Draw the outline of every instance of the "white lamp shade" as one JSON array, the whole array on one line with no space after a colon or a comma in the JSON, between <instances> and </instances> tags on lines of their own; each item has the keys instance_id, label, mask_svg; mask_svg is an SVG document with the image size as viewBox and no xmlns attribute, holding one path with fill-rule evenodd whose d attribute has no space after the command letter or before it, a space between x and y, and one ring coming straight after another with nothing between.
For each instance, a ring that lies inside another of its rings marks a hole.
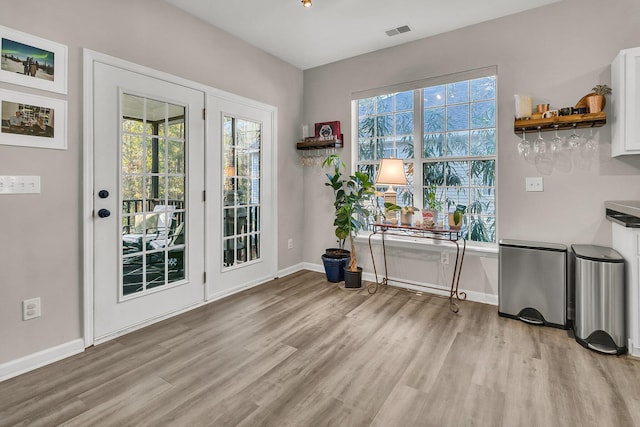
<instances>
[{"instance_id":1,"label":"white lamp shade","mask_svg":"<svg viewBox=\"0 0 640 427\"><path fill-rule=\"evenodd\" d=\"M380 165L376 182L377 185L398 185L403 186L408 184L405 173L403 159L381 159Z\"/></svg>"}]
</instances>

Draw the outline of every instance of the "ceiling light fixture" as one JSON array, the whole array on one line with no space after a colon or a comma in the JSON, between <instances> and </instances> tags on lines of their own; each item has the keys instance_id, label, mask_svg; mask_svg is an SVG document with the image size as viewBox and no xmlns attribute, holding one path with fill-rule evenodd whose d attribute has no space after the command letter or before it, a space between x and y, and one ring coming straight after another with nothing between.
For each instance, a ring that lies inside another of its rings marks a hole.
<instances>
[{"instance_id":1,"label":"ceiling light fixture","mask_svg":"<svg viewBox=\"0 0 640 427\"><path fill-rule=\"evenodd\" d=\"M310 0L303 0L301 1L303 6L303 7L308 8L312 6L312 1Z\"/></svg>"}]
</instances>

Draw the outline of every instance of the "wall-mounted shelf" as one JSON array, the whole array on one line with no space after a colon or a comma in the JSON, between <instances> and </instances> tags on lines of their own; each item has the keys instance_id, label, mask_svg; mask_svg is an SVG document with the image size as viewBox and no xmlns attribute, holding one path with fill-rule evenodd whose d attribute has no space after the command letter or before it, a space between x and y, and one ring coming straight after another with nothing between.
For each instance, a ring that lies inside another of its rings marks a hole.
<instances>
[{"instance_id":1,"label":"wall-mounted shelf","mask_svg":"<svg viewBox=\"0 0 640 427\"><path fill-rule=\"evenodd\" d=\"M307 138L303 141L298 142L296 145L298 150L301 155L301 161L303 166L312 166L321 164L322 160L332 153L335 153L335 149L339 148L343 148L343 144L342 133L341 138L329 140L314 138Z\"/></svg>"},{"instance_id":2,"label":"wall-mounted shelf","mask_svg":"<svg viewBox=\"0 0 640 427\"><path fill-rule=\"evenodd\" d=\"M314 150L332 148L343 148L343 142L341 139L327 140L322 140L313 138L309 138L297 143L297 150Z\"/></svg>"},{"instance_id":3,"label":"wall-mounted shelf","mask_svg":"<svg viewBox=\"0 0 640 427\"><path fill-rule=\"evenodd\" d=\"M556 129L556 124L559 130L573 129L575 123L577 128L600 127L606 124L606 112L600 112L598 113L577 114L540 119L531 119L527 120L521 119L516 119L514 123L514 131L517 135L524 130L526 133L537 132L539 127L541 131L551 131Z\"/></svg>"}]
</instances>

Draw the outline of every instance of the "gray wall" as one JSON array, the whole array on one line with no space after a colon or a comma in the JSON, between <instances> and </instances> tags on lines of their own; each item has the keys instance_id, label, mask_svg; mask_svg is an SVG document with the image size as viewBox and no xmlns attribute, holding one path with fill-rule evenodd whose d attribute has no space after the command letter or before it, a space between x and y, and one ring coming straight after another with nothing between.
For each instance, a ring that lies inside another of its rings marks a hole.
<instances>
[{"instance_id":1,"label":"gray wall","mask_svg":"<svg viewBox=\"0 0 640 427\"><path fill-rule=\"evenodd\" d=\"M304 123L340 120L347 141L341 155L348 165L351 159L350 94L355 91L380 87L492 65L498 66L498 177L497 184L498 206L498 238L522 239L570 244L577 243L611 244L610 224L605 220L603 201L618 199L640 199L640 156L614 159L610 157L610 129L608 125L597 130L596 137L600 143L599 158L588 168L572 168L570 172L557 170L544 178L544 193L528 193L524 192L525 176L540 176L535 167L518 157L516 146L519 138L513 132L514 93L531 93L535 103L548 103L556 107L573 105L596 84L610 84L610 64L620 49L640 46L640 3L636 0L619 0L608 2L593 0L566 0L558 3L422 40L356 57L304 71ZM304 257L306 262L317 264L324 248L336 244L332 232L331 191L323 185L325 177L318 169L305 168L304 210L306 243ZM483 293L496 293L497 262L471 257L465 261L461 287ZM397 271L418 281L423 276L417 272L421 261L399 250L396 257ZM363 247L359 254L366 271L370 266L368 249ZM570 131L562 131L561 136L567 136Z\"/></svg>"},{"instance_id":2,"label":"gray wall","mask_svg":"<svg viewBox=\"0 0 640 427\"><path fill-rule=\"evenodd\" d=\"M67 45L69 49L68 75L69 83L68 97L0 83L0 87L68 100L68 151L0 146L0 175L41 175L42 193L37 195L0 195L0 220L2 224L2 242L0 246L0 363L11 360L82 337L82 226L81 222L82 196L82 47L95 50L278 107L279 217L279 269L302 262L300 251L287 250L286 237L302 242L302 174L294 144L300 133L303 72L161 1L149 0L73 0L57 1L38 0L7 3L0 14L1 25ZM38 296L42 297L42 318L22 322L21 300Z\"/></svg>"}]
</instances>

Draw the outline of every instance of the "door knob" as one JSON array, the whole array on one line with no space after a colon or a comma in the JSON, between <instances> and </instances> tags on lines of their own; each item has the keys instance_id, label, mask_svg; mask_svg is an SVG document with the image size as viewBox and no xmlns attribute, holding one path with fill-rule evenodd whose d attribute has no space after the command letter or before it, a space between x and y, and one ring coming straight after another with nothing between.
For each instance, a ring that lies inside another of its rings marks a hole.
<instances>
[{"instance_id":1,"label":"door knob","mask_svg":"<svg viewBox=\"0 0 640 427\"><path fill-rule=\"evenodd\" d=\"M105 190L100 190L98 194L99 198L104 199L108 198L109 195L109 191Z\"/></svg>"},{"instance_id":2,"label":"door knob","mask_svg":"<svg viewBox=\"0 0 640 427\"><path fill-rule=\"evenodd\" d=\"M106 209L103 208L98 211L98 216L101 218L106 218L110 216L111 212L107 209Z\"/></svg>"}]
</instances>

